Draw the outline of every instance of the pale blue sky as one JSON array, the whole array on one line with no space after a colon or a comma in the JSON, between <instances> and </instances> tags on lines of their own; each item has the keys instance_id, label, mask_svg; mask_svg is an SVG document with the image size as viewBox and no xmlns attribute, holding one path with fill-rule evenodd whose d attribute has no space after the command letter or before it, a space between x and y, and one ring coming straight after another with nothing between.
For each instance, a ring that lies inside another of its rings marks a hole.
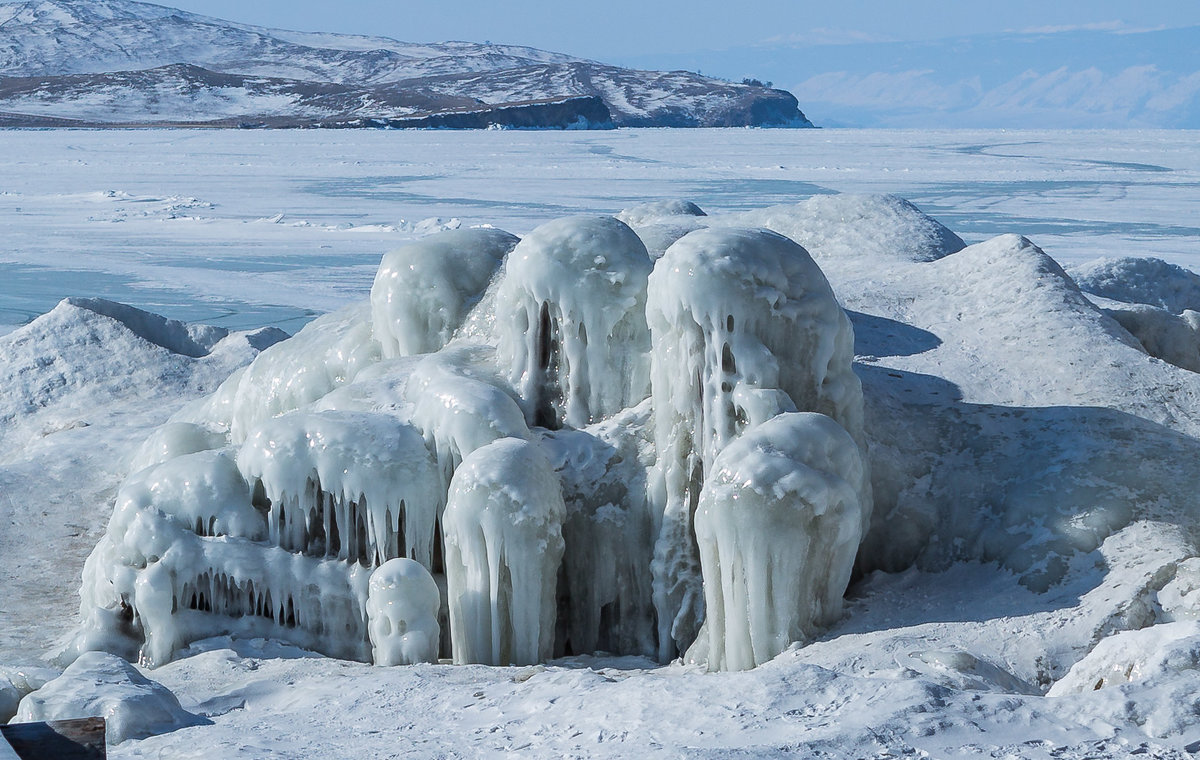
<instances>
[{"instance_id":1,"label":"pale blue sky","mask_svg":"<svg viewBox=\"0 0 1200 760\"><path fill-rule=\"evenodd\" d=\"M1081 26L1108 26L1131 29L1200 25L1200 3L1195 0L988 0L881 2L877 0L830 0L818 3L781 0L606 0L594 4L555 0L460 0L456 2L407 1L318 3L295 0L157 0L162 4L241 22L303 30L375 34L416 42L456 39L524 44L619 63L628 56L643 60L657 53L688 53L783 39L801 41L922 40L999 31Z\"/></svg>"}]
</instances>

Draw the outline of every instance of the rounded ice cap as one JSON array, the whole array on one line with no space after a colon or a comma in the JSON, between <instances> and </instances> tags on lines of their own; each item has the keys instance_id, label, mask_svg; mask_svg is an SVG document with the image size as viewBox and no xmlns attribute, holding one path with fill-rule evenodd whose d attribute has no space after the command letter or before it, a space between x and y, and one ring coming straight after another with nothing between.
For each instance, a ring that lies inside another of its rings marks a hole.
<instances>
[{"instance_id":1,"label":"rounded ice cap","mask_svg":"<svg viewBox=\"0 0 1200 760\"><path fill-rule=\"evenodd\" d=\"M386 254L383 258L371 289L372 328L386 358L432 352L445 345L483 294L504 258L518 242L517 236L496 228L472 228L445 231L405 245Z\"/></svg>"},{"instance_id":2,"label":"rounded ice cap","mask_svg":"<svg viewBox=\"0 0 1200 760\"><path fill-rule=\"evenodd\" d=\"M437 619L441 601L439 589L434 579L427 569L416 561L405 558L393 558L377 568L370 577L366 608L374 665L400 665L421 662L437 662L440 629Z\"/></svg>"}]
</instances>

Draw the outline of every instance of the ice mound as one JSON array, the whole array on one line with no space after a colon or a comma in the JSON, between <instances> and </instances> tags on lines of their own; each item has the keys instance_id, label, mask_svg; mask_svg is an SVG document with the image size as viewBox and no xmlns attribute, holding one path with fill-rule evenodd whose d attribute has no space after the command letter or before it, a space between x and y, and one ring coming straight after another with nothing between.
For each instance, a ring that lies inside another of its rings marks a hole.
<instances>
[{"instance_id":1,"label":"ice mound","mask_svg":"<svg viewBox=\"0 0 1200 760\"><path fill-rule=\"evenodd\" d=\"M769 661L794 642L804 642L841 615L842 601L865 524L867 506L859 499L865 488L865 472L859 447L840 425L824 415L810 413L776 415L728 445L716 457L700 495L694 523L703 573L707 618L692 658L703 652L711 670L744 670Z\"/></svg>"},{"instance_id":2,"label":"ice mound","mask_svg":"<svg viewBox=\"0 0 1200 760\"><path fill-rule=\"evenodd\" d=\"M254 358L260 345L286 336L274 328L248 333L231 333L219 327L189 326L124 305L98 299L65 299L50 312L0 339L0 382L6 390L0 401L0 439L23 432L41 435L88 424L99 405L96 400L136 400L143 405L159 401L166 406L173 397L208 393L233 370Z\"/></svg>"},{"instance_id":3,"label":"ice mound","mask_svg":"<svg viewBox=\"0 0 1200 760\"><path fill-rule=\"evenodd\" d=\"M1096 550L1108 537L1139 520L1158 520L1197 530L1186 505L1194 504L1195 477L1180 463L1199 453L1200 412L1191 400L1200 395L1200 383L1194 374L1149 358L1133 336L1091 302L1053 260L1025 238L1006 234L933 262L909 265L891 287L895 305L880 322L903 335L916 333L925 350L885 358L878 348L860 367L867 407L876 516L859 555L864 569L900 570L914 563L925 569L941 569L965 559L998 562L1013 571L1029 589L1044 591L1069 577L1074 556ZM881 340L865 329L863 339Z\"/></svg>"},{"instance_id":4,"label":"ice mound","mask_svg":"<svg viewBox=\"0 0 1200 760\"><path fill-rule=\"evenodd\" d=\"M1105 298L1126 303L1156 306L1179 315L1186 310L1200 311L1200 276L1180 266L1155 258L1140 258L1128 257L1101 259L1070 268L1069 273L1083 291Z\"/></svg>"},{"instance_id":5,"label":"ice mound","mask_svg":"<svg viewBox=\"0 0 1200 760\"><path fill-rule=\"evenodd\" d=\"M1154 678L1183 671L1200 671L1200 622L1189 621L1161 624L1138 630L1120 632L1101 640L1089 654L1075 664L1067 675L1052 686L1048 693L1051 697L1096 690L1144 679Z\"/></svg>"},{"instance_id":6,"label":"ice mound","mask_svg":"<svg viewBox=\"0 0 1200 760\"><path fill-rule=\"evenodd\" d=\"M48 668L36 667L24 667L22 668L0 668L0 724L9 722L16 714L21 699L30 693L39 689L46 683L60 676L59 672Z\"/></svg>"},{"instance_id":7,"label":"ice mound","mask_svg":"<svg viewBox=\"0 0 1200 760\"><path fill-rule=\"evenodd\" d=\"M622 210L614 217L635 229L646 225L674 217L701 217L706 216L705 212L693 202L681 199L670 199L644 203Z\"/></svg>"},{"instance_id":8,"label":"ice mound","mask_svg":"<svg viewBox=\"0 0 1200 760\"><path fill-rule=\"evenodd\" d=\"M902 198L891 195L868 195L838 194L814 196L797 204L777 206L715 218L714 224L768 228L787 236L799 243L816 259L859 259L867 263L874 261L932 261L961 250L965 245L961 238Z\"/></svg>"},{"instance_id":9,"label":"ice mound","mask_svg":"<svg viewBox=\"0 0 1200 760\"><path fill-rule=\"evenodd\" d=\"M721 450L743 433L779 414L798 410L825 413L847 429L856 441L863 441L862 387L851 369L854 332L819 268L800 245L769 230L701 229L680 238L657 262L650 278L647 317L652 336L652 375L656 461L649 487L658 534L654 558L655 603L659 613L660 657L668 656L672 643L682 651L694 640L704 613L692 521L705 478ZM863 527L871 512L866 485L860 482Z\"/></svg>"},{"instance_id":10,"label":"ice mound","mask_svg":"<svg viewBox=\"0 0 1200 760\"><path fill-rule=\"evenodd\" d=\"M1093 297L1099 307L1133 335L1150 355L1184 369L1200 373L1200 313L1187 308L1177 314L1163 308L1142 304L1127 304L1097 297Z\"/></svg>"},{"instance_id":11,"label":"ice mound","mask_svg":"<svg viewBox=\"0 0 1200 760\"><path fill-rule=\"evenodd\" d=\"M1182 368L1200 373L1200 276L1184 268L1155 258L1102 259L1073 267L1068 271L1083 291L1089 294L1095 303L1135 336L1149 354Z\"/></svg>"},{"instance_id":12,"label":"ice mound","mask_svg":"<svg viewBox=\"0 0 1200 760\"><path fill-rule=\"evenodd\" d=\"M457 662L528 664L598 650L672 658L694 642L706 608L692 519L703 489L723 449L755 431L806 431L801 440L776 442L791 454L773 466L775 488L806 500L786 507L764 496L760 517L795 516L782 541L809 547L786 560L764 559L774 569L803 568L803 577L753 585L728 602L775 616L765 645L746 657L721 653L710 667L750 667L833 620L872 501L865 473L861 385L851 369L853 332L819 268L798 244L768 230L700 229L678 239L655 265L635 232L613 217L573 217L547 222L518 243L495 229L437 234L385 257L369 303L323 317L257 358L151 436L132 459L138 470L122 485L108 530L85 567L81 609L85 623L65 655L102 648L157 666L196 639L229 634L271 637L340 657L395 664L450 657ZM699 213L690 204L666 204L642 215ZM732 530L733 518L709 525L707 538ZM728 615L713 624L717 633L737 630Z\"/></svg>"},{"instance_id":13,"label":"ice mound","mask_svg":"<svg viewBox=\"0 0 1200 760\"><path fill-rule=\"evenodd\" d=\"M406 245L384 256L371 290L372 321L385 358L435 351L445 345L480 298L505 257L519 240L514 236L496 228L473 228L445 231Z\"/></svg>"},{"instance_id":14,"label":"ice mound","mask_svg":"<svg viewBox=\"0 0 1200 760\"><path fill-rule=\"evenodd\" d=\"M58 677L25 697L21 702L15 718L15 722L49 721L88 717L104 717L106 722L106 740L108 744L119 744L126 741L165 733L184 727L210 724L209 720L184 710L174 695L162 685L145 677L134 667L118 657L100 652L91 652L81 656Z\"/></svg>"},{"instance_id":15,"label":"ice mound","mask_svg":"<svg viewBox=\"0 0 1200 760\"><path fill-rule=\"evenodd\" d=\"M382 354L381 344L373 337L369 305L362 304L320 317L307 325L288 342L265 350L245 369L229 377L206 403L189 409L178 415L176 421L218 425L227 430L233 443L240 443L256 425L270 418L315 402L336 388L351 381L360 370L378 361Z\"/></svg>"},{"instance_id":16,"label":"ice mound","mask_svg":"<svg viewBox=\"0 0 1200 760\"><path fill-rule=\"evenodd\" d=\"M565 513L559 482L547 458L534 443L506 437L475 451L464 460L451 482L443 523L450 621L455 663L534 664L553 657L556 613L556 586L564 545L561 528Z\"/></svg>"},{"instance_id":17,"label":"ice mound","mask_svg":"<svg viewBox=\"0 0 1200 760\"><path fill-rule=\"evenodd\" d=\"M405 558L394 558L381 565L371 576L366 608L368 616L373 663L377 665L398 665L437 661L440 636L438 616L441 605L441 594L434 579L421 563Z\"/></svg>"},{"instance_id":18,"label":"ice mound","mask_svg":"<svg viewBox=\"0 0 1200 760\"><path fill-rule=\"evenodd\" d=\"M496 298L499 361L524 400L529 422L548 428L563 423L579 427L612 414L643 399L648 388L648 333L645 320L646 280L652 265L644 245L630 228L612 217L570 217L549 222L535 229L516 246L508 258Z\"/></svg>"}]
</instances>

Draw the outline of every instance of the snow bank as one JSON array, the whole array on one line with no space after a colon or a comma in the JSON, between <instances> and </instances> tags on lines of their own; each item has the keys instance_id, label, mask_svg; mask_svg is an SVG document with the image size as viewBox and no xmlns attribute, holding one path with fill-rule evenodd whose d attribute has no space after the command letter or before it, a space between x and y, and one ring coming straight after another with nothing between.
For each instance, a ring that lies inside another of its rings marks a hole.
<instances>
[{"instance_id":1,"label":"snow bank","mask_svg":"<svg viewBox=\"0 0 1200 760\"><path fill-rule=\"evenodd\" d=\"M437 350L446 344L479 299L503 260L519 239L495 227L444 231L409 244L390 252L384 256L371 290L372 321L375 335L386 357L426 353Z\"/></svg>"},{"instance_id":2,"label":"snow bank","mask_svg":"<svg viewBox=\"0 0 1200 760\"><path fill-rule=\"evenodd\" d=\"M1092 297L1099 307L1135 337L1148 354L1181 368L1200 373L1200 312L1186 309L1179 313L1173 313L1167 309L1143 304L1127 304L1097 297Z\"/></svg>"},{"instance_id":3,"label":"snow bank","mask_svg":"<svg viewBox=\"0 0 1200 760\"><path fill-rule=\"evenodd\" d=\"M1187 310L1200 311L1200 276L1180 266L1152 257L1128 257L1124 258L1105 258L1070 268L1069 273L1082 290L1088 293L1121 302L1156 306L1178 315Z\"/></svg>"},{"instance_id":4,"label":"snow bank","mask_svg":"<svg viewBox=\"0 0 1200 760\"><path fill-rule=\"evenodd\" d=\"M17 712L15 722L48 721L87 717L104 717L106 724L106 740L108 744L119 744L128 740L163 734L184 727L211 724L208 720L183 710L175 696L164 686L143 676L136 668L118 657L93 651L82 656L59 676L23 699Z\"/></svg>"},{"instance_id":5,"label":"snow bank","mask_svg":"<svg viewBox=\"0 0 1200 760\"><path fill-rule=\"evenodd\" d=\"M1200 622L1188 621L1157 625L1139 630L1119 632L1100 641L1090 653L1075 664L1067 675L1052 686L1048 693L1051 697L1096 690L1142 679L1155 678L1187 670L1193 671L1200 670Z\"/></svg>"},{"instance_id":6,"label":"snow bank","mask_svg":"<svg viewBox=\"0 0 1200 760\"><path fill-rule=\"evenodd\" d=\"M803 246L815 259L822 261L834 259L859 260L865 262L932 261L961 250L965 245L961 238L902 198L892 195L835 194L814 196L797 204L777 206L714 218L714 224L748 227L765 227L787 236Z\"/></svg>"}]
</instances>

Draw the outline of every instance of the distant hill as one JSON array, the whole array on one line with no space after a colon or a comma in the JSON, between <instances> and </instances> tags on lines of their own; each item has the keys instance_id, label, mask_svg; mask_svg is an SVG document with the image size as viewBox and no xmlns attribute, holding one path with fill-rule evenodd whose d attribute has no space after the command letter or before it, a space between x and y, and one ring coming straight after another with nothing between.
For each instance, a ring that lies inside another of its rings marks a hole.
<instances>
[{"instance_id":1,"label":"distant hill","mask_svg":"<svg viewBox=\"0 0 1200 760\"><path fill-rule=\"evenodd\" d=\"M1047 128L1106 128L1119 127L1200 128L1200 26L1171 29L1141 30L1094 28L1026 30L919 42L860 42L826 45L797 36L781 42L688 55L646 56L627 62L635 65L685 67L729 77L754 76L772 79L798 96L812 117L825 126Z\"/></svg>"},{"instance_id":2,"label":"distant hill","mask_svg":"<svg viewBox=\"0 0 1200 760\"><path fill-rule=\"evenodd\" d=\"M693 73L632 70L533 48L463 42L415 44L378 37L284 31L228 22L157 5L127 0L33 0L0 4L0 126L120 126L158 124L229 126L432 126L436 127L781 126L811 127L791 93L767 87L737 84Z\"/></svg>"}]
</instances>

